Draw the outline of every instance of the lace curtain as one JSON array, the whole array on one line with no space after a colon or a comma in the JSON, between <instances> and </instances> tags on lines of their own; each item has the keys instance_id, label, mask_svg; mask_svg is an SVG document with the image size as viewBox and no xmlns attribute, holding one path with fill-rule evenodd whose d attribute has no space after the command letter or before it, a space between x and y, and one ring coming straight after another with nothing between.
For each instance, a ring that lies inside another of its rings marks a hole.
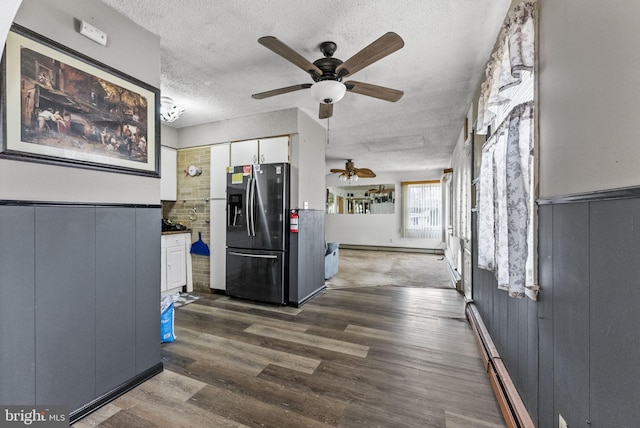
<instances>
[{"instance_id":1,"label":"lace curtain","mask_svg":"<svg viewBox=\"0 0 640 428\"><path fill-rule=\"evenodd\" d=\"M523 297L527 295L535 299L533 265L533 231L532 158L534 119L533 90L522 86L532 85L532 81L526 73L533 73L535 56L534 2L524 2L514 9L500 32L499 45L488 64L479 102L477 124L478 134L487 134L489 126L500 123L483 147L478 188L478 267L491 271L495 275L500 289L505 290L513 297Z\"/></svg>"},{"instance_id":2,"label":"lace curtain","mask_svg":"<svg viewBox=\"0 0 640 428\"><path fill-rule=\"evenodd\" d=\"M495 274L499 288L508 291L511 297L523 297L527 286L533 283L533 272L530 248L532 235L530 206L531 160L533 112L533 101L514 108L508 117L485 144L482 153L478 200L478 266Z\"/></svg>"},{"instance_id":3,"label":"lace curtain","mask_svg":"<svg viewBox=\"0 0 640 428\"><path fill-rule=\"evenodd\" d=\"M525 72L533 72L535 57L535 39L534 2L526 2L519 5L509 14L509 18L501 29L498 38L498 47L491 56L486 68L485 79L481 86L481 92L478 105L477 134L486 135L488 127L499 117L505 106L511 103Z\"/></svg>"}]
</instances>

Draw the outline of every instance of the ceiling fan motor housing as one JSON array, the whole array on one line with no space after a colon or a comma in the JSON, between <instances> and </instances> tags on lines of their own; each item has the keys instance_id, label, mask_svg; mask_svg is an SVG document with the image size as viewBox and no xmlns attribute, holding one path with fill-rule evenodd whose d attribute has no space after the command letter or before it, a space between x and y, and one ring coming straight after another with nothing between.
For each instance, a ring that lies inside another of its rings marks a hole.
<instances>
[{"instance_id":1,"label":"ceiling fan motor housing","mask_svg":"<svg viewBox=\"0 0 640 428\"><path fill-rule=\"evenodd\" d=\"M322 70L323 74L319 76L313 73L311 75L314 81L329 80L334 80L341 81L342 77L336 75L335 71L338 66L343 62L336 58L330 57L327 57L316 60L313 64Z\"/></svg>"}]
</instances>

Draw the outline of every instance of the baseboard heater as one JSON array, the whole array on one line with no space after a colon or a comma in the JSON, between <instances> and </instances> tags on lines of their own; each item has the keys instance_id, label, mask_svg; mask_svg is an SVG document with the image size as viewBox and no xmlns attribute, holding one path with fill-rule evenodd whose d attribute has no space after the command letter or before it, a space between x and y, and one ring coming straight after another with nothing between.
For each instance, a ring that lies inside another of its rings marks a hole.
<instances>
[{"instance_id":1,"label":"baseboard heater","mask_svg":"<svg viewBox=\"0 0 640 428\"><path fill-rule=\"evenodd\" d=\"M512 381L504 364L490 336L474 303L471 301L466 304L466 315L474 332L480 350L484 365L489 377L491 385L508 428L536 428L516 388Z\"/></svg>"},{"instance_id":2,"label":"baseboard heater","mask_svg":"<svg viewBox=\"0 0 640 428\"><path fill-rule=\"evenodd\" d=\"M443 255L445 250L437 248L425 248L403 247L381 246L360 245L348 244L342 244L341 242L340 247L342 249L367 250L372 251L404 252L409 253L419 253Z\"/></svg>"}]
</instances>

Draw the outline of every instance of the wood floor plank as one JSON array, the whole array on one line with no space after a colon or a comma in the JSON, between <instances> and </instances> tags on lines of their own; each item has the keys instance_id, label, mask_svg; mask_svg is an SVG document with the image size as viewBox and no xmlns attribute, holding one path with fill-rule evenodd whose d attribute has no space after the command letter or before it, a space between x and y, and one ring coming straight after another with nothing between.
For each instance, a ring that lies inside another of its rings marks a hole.
<instances>
[{"instance_id":1,"label":"wood floor plank","mask_svg":"<svg viewBox=\"0 0 640 428\"><path fill-rule=\"evenodd\" d=\"M380 406L380 403L370 403L359 401L354 401L349 406L347 410L346 415L340 422L338 427L342 428L385 427L405 427L418 426L422 428L436 428L445 426L445 420L442 410L438 411L433 414L424 407L415 408L411 415L406 415L390 410L385 406Z\"/></svg>"},{"instance_id":2,"label":"wood floor plank","mask_svg":"<svg viewBox=\"0 0 640 428\"><path fill-rule=\"evenodd\" d=\"M369 347L332 339L297 332L293 332L281 329L266 326L258 324L254 324L246 329L245 332L263 336L271 337L300 344L355 356L365 358L369 350Z\"/></svg>"},{"instance_id":3,"label":"wood floor plank","mask_svg":"<svg viewBox=\"0 0 640 428\"><path fill-rule=\"evenodd\" d=\"M230 390L209 385L203 389L191 399L191 403L211 413L222 415L226 418L246 425L250 427L265 427L264 421L268 419L270 427L295 428L301 427L310 428L322 427L327 428L326 424L296 412L291 411L284 402L279 405L268 403L245 396Z\"/></svg>"},{"instance_id":4,"label":"wood floor plank","mask_svg":"<svg viewBox=\"0 0 640 428\"><path fill-rule=\"evenodd\" d=\"M494 423L481 420L474 417L465 416L460 414L452 413L454 412L445 411L445 428L499 428L503 426L499 423Z\"/></svg>"},{"instance_id":5,"label":"wood floor plank","mask_svg":"<svg viewBox=\"0 0 640 428\"><path fill-rule=\"evenodd\" d=\"M107 426L128 427L144 426L199 427L238 427L242 425L217 415L211 415L192 405L187 401L207 384L186 376L166 370L140 385L130 392L114 400L113 404L122 409L114 415L106 420Z\"/></svg>"},{"instance_id":6,"label":"wood floor plank","mask_svg":"<svg viewBox=\"0 0 640 428\"><path fill-rule=\"evenodd\" d=\"M103 423L105 421L123 409L113 403L109 403L77 422L72 426L75 428L92 428Z\"/></svg>"},{"instance_id":7,"label":"wood floor plank","mask_svg":"<svg viewBox=\"0 0 640 428\"><path fill-rule=\"evenodd\" d=\"M298 308L289 306L282 306L267 304L250 302L250 301L236 299L231 297L226 297L217 299L216 304L224 304L240 308L249 309L253 309L261 311L273 312L285 314L290 315L296 315L302 311L302 308Z\"/></svg>"},{"instance_id":8,"label":"wood floor plank","mask_svg":"<svg viewBox=\"0 0 640 428\"><path fill-rule=\"evenodd\" d=\"M348 325L345 332L386 341L399 346L408 344L428 350L444 351L445 350L449 353L453 353L476 357L478 356L477 345L470 343L461 342L458 338L452 338L450 334L443 332L441 336L431 331L426 334L411 334L413 333L404 334L354 325Z\"/></svg>"},{"instance_id":9,"label":"wood floor plank","mask_svg":"<svg viewBox=\"0 0 640 428\"><path fill-rule=\"evenodd\" d=\"M195 312L201 314L207 315L212 322L225 322L234 321L243 322L249 324L253 324L257 323L268 326L279 328L286 327L288 330L302 332L306 331L311 326L299 323L280 320L276 320L263 316L259 316L215 307L200 305L186 305L182 310L189 312Z\"/></svg>"},{"instance_id":10,"label":"wood floor plank","mask_svg":"<svg viewBox=\"0 0 640 428\"><path fill-rule=\"evenodd\" d=\"M331 425L336 426L349 401L319 394L302 384L289 384L265 377L256 376L228 369L225 364L212 364L209 360L196 363L187 369L179 369L188 374L208 384L234 392L240 397L250 397L251 399L274 405L285 405L290 411L298 413L315 420ZM275 368L287 372L293 372L301 376L313 376L276 366L269 366L264 369ZM313 402L313 406L308 405Z\"/></svg>"},{"instance_id":11,"label":"wood floor plank","mask_svg":"<svg viewBox=\"0 0 640 428\"><path fill-rule=\"evenodd\" d=\"M182 328L176 327L178 337L183 336L192 345L209 351L211 355L220 354L237 361L246 361L250 363L254 362L258 365L266 366L268 364L272 364L299 371L306 373L313 373L321 361L288 353L249 344L235 340L231 340L213 335Z\"/></svg>"}]
</instances>

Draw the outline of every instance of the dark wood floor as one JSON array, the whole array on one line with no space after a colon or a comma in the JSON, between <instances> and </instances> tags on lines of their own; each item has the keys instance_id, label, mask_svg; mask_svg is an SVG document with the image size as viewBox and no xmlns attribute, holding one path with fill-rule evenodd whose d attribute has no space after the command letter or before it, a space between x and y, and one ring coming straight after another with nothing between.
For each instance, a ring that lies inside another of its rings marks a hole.
<instances>
[{"instance_id":1,"label":"dark wood floor","mask_svg":"<svg viewBox=\"0 0 640 428\"><path fill-rule=\"evenodd\" d=\"M278 307L249 303L217 294L203 294L201 300L176 309L175 320L176 342L162 345L164 372L76 423L76 427L98 426L103 427L304 427L327 426L352 427L503 427L504 423L484 369L469 325L464 317L462 297L453 289L386 285L371 287L342 287L328 290L300 308Z\"/></svg>"}]
</instances>

